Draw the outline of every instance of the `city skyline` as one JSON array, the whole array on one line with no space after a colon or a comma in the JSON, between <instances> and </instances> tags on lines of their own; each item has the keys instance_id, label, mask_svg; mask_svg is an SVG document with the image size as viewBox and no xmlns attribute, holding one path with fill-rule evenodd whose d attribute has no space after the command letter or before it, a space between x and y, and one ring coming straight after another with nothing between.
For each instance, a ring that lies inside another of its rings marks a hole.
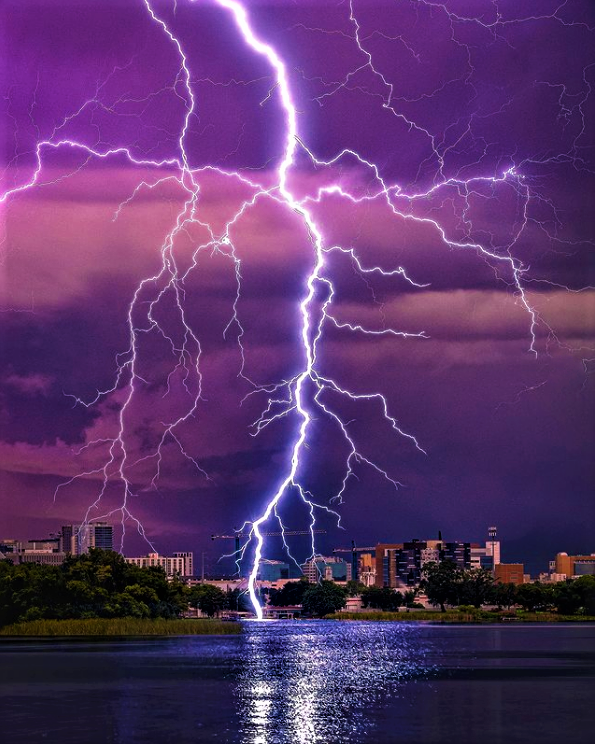
<instances>
[{"instance_id":1,"label":"city skyline","mask_svg":"<svg viewBox=\"0 0 595 744\"><path fill-rule=\"evenodd\" d=\"M550 550L544 545L540 553L536 554L526 545L507 545L495 526L485 528L483 536L472 539L468 536L455 533L451 536L443 536L440 529L434 536L423 532L421 537L393 535L390 541L371 541L371 547L338 545L328 550L321 549L316 553L316 560L331 555L333 560L342 560L349 564L354 550L359 554L373 554L384 547L393 549L398 543L402 546L420 542L468 545L473 549L487 549L490 564L509 564L520 562L526 567L526 571L535 576L550 570L553 557L563 555L593 555L593 542L578 549L563 545ZM50 531L46 537L33 538L29 535L0 535L0 545L13 541L28 550L49 550L49 543L55 543L54 550L60 552L72 552L75 556L94 546L117 550L113 529L119 526L100 521L86 526L84 539L76 539L80 526L72 524L60 527L58 531ZM226 577L233 576L238 570L233 557L233 547L218 553L213 546L189 542L183 544L173 543L170 548L155 552L126 550L122 552L126 559L134 557L138 565L158 565L146 563L146 559L154 555L166 560L175 560L186 555L197 556L194 561L190 558L196 577L204 569L207 575ZM270 547L260 563L282 563L289 566L293 578L299 577L298 567L285 553L280 540L280 546L276 553ZM242 561L242 576L246 576L249 571L249 559ZM479 559L479 552L475 551L477 567L484 566L484 561ZM329 546L331 537L321 538ZM100 537L96 537L96 527L100 530ZM300 563L302 571L306 563ZM305 556L310 561L312 556ZM72 547L66 549L66 544ZM309 575L307 570L303 575Z\"/></svg>"}]
</instances>

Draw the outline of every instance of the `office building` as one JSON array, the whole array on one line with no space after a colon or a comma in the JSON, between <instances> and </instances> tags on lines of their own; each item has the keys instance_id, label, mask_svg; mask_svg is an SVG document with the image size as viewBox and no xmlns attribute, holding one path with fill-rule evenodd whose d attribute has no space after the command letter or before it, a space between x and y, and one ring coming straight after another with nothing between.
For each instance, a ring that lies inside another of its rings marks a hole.
<instances>
[{"instance_id":1,"label":"office building","mask_svg":"<svg viewBox=\"0 0 595 744\"><path fill-rule=\"evenodd\" d=\"M281 561L262 559L259 565L258 574L257 578L262 581L267 582L273 582L286 579L289 579L289 564Z\"/></svg>"},{"instance_id":2,"label":"office building","mask_svg":"<svg viewBox=\"0 0 595 744\"><path fill-rule=\"evenodd\" d=\"M182 552L173 552L173 557L179 559L183 559L185 562L185 572L182 576L194 576L193 556L193 552L184 551Z\"/></svg>"},{"instance_id":3,"label":"office building","mask_svg":"<svg viewBox=\"0 0 595 744\"><path fill-rule=\"evenodd\" d=\"M161 556L156 553L150 553L146 556L138 557L125 557L126 562L137 565L142 568L159 567L163 569L168 577L178 576L181 577L188 577L192 576L193 566L193 552L181 552L179 553L174 553L173 556Z\"/></svg>"},{"instance_id":4,"label":"office building","mask_svg":"<svg viewBox=\"0 0 595 744\"><path fill-rule=\"evenodd\" d=\"M61 565L64 561L66 557L66 554L62 552L50 551L22 551L5 556L16 565L26 563L36 563L46 565Z\"/></svg>"},{"instance_id":5,"label":"office building","mask_svg":"<svg viewBox=\"0 0 595 744\"><path fill-rule=\"evenodd\" d=\"M304 575L310 583L316 583L323 580L342 582L351 580L351 565L342 559L335 557L316 556L305 563L301 567Z\"/></svg>"},{"instance_id":6,"label":"office building","mask_svg":"<svg viewBox=\"0 0 595 744\"><path fill-rule=\"evenodd\" d=\"M559 574L565 578L571 578L583 575L595 575L595 553L588 555L579 555L571 556L563 552L556 555L555 561L550 562L550 568L554 569L553 573Z\"/></svg>"},{"instance_id":7,"label":"office building","mask_svg":"<svg viewBox=\"0 0 595 744\"><path fill-rule=\"evenodd\" d=\"M471 568L477 569L481 568L489 570L493 572L496 565L500 563L500 543L497 539L497 532L496 527L488 527L488 538L484 546L477 543L471 543Z\"/></svg>"},{"instance_id":8,"label":"office building","mask_svg":"<svg viewBox=\"0 0 595 744\"><path fill-rule=\"evenodd\" d=\"M357 580L365 586L368 587L375 585L376 579L376 566L375 555L372 553L363 553L359 555L358 564L358 571Z\"/></svg>"},{"instance_id":9,"label":"office building","mask_svg":"<svg viewBox=\"0 0 595 744\"><path fill-rule=\"evenodd\" d=\"M113 526L105 522L92 522L81 525L64 525L61 530L60 537L60 547L62 552L69 553L73 555L80 555L87 552L91 548L95 547L105 550L113 550Z\"/></svg>"},{"instance_id":10,"label":"office building","mask_svg":"<svg viewBox=\"0 0 595 744\"><path fill-rule=\"evenodd\" d=\"M23 549L23 545L22 541L14 539L4 538L6 539L0 539L0 554L7 555L19 552Z\"/></svg>"},{"instance_id":11,"label":"office building","mask_svg":"<svg viewBox=\"0 0 595 744\"><path fill-rule=\"evenodd\" d=\"M455 541L413 539L409 542L394 544L379 544L376 548L376 586L383 587L398 587L415 586L421 581L423 568L427 563L434 562L438 563L447 560L453 561L460 569L469 569L471 565L471 544Z\"/></svg>"},{"instance_id":12,"label":"office building","mask_svg":"<svg viewBox=\"0 0 595 744\"><path fill-rule=\"evenodd\" d=\"M2 557L10 560L15 565L26 563L37 563L47 565L60 565L65 560L66 554L60 551L60 537L52 537L41 539L32 539L25 541L7 539L0 541L0 553Z\"/></svg>"}]
</instances>

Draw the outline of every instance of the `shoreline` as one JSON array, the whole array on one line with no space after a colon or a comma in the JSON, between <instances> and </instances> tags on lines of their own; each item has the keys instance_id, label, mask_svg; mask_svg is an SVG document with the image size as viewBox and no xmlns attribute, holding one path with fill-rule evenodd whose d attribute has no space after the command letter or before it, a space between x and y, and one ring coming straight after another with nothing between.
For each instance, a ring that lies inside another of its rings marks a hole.
<instances>
[{"instance_id":1,"label":"shoreline","mask_svg":"<svg viewBox=\"0 0 595 744\"><path fill-rule=\"evenodd\" d=\"M577 615L559 615L555 613L541 612L519 614L490 612L485 611L469 612L448 611L444 613L437 611L414 611L409 613L405 612L341 612L327 615L325 619L349 621L392 622L421 622L433 624L489 624L548 623L552 624L561 623L595 623L595 616Z\"/></svg>"}]
</instances>

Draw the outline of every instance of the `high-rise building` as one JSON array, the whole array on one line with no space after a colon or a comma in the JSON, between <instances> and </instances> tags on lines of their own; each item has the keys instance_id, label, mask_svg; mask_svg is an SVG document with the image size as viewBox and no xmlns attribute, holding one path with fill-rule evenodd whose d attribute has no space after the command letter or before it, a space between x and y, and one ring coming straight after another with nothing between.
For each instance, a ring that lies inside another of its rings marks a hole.
<instances>
[{"instance_id":1,"label":"high-rise building","mask_svg":"<svg viewBox=\"0 0 595 744\"><path fill-rule=\"evenodd\" d=\"M80 555L87 552L90 548L95 547L107 550L113 550L113 526L105 522L92 522L81 525L64 525L61 530L60 537L60 545L62 552L69 553L73 555Z\"/></svg>"},{"instance_id":2,"label":"high-rise building","mask_svg":"<svg viewBox=\"0 0 595 744\"><path fill-rule=\"evenodd\" d=\"M376 548L376 585L380 587L391 587L414 586L421 582L423 568L427 563L451 560L463 569L471 568L471 544L457 541L425 540L414 539L408 542L397 544L379 544Z\"/></svg>"},{"instance_id":3,"label":"high-rise building","mask_svg":"<svg viewBox=\"0 0 595 744\"><path fill-rule=\"evenodd\" d=\"M488 538L484 547L476 543L471 544L471 568L482 568L493 571L495 570L495 566L500 563L500 543L497 539L497 531L496 527L488 527Z\"/></svg>"},{"instance_id":4,"label":"high-rise building","mask_svg":"<svg viewBox=\"0 0 595 744\"><path fill-rule=\"evenodd\" d=\"M174 558L183 559L185 562L184 567L185 573L181 575L191 577L189 576L194 576L193 557L193 552L184 551L182 552L174 552L173 555Z\"/></svg>"},{"instance_id":5,"label":"high-rise building","mask_svg":"<svg viewBox=\"0 0 595 744\"><path fill-rule=\"evenodd\" d=\"M168 577L178 576L183 577L188 577L192 576L193 564L193 552L182 552L176 553L172 556L161 556L156 553L150 553L146 556L138 557L125 557L126 562L137 565L142 568L156 567L162 567Z\"/></svg>"}]
</instances>

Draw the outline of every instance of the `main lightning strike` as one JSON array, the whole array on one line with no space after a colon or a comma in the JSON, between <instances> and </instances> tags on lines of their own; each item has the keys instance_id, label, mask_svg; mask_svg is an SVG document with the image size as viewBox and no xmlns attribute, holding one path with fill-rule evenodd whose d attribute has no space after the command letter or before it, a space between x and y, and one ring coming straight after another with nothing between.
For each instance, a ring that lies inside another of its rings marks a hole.
<instances>
[{"instance_id":1,"label":"main lightning strike","mask_svg":"<svg viewBox=\"0 0 595 744\"><path fill-rule=\"evenodd\" d=\"M109 447L103 466L83 471L57 487L55 494L79 478L100 476L101 484L96 500L88 507L83 524L120 513L123 539L130 519L150 545L143 528L128 506L134 493L131 471L141 463L155 462L151 486L156 487L167 442L175 444L183 457L205 478L210 477L185 446L179 431L196 414L202 397L201 342L187 318L184 286L203 252L217 253L231 261L237 288L225 334L235 327L241 362L238 374L254 387L248 395L265 395L268 403L253 425L253 435L288 415L296 415L300 421L291 449L290 464L260 515L239 529L246 537L237 559L254 550L247 589L257 617L263 618L257 591L257 574L264 550L264 525L272 518L280 523L284 546L291 557L279 508L289 492L295 492L310 515L311 555L315 554L314 530L317 510L331 514L341 521L338 512L319 502L304 484L305 456L313 420L321 415L334 425L348 449L341 487L330 501L341 503L356 464L368 466L397 489L401 484L385 469L361 452L346 422L323 394L379 406L381 416L392 431L421 453L427 454L418 439L399 425L381 392L354 392L318 369L317 350L327 324L345 332L377 336L428 338L423 330L387 328L376 330L336 317L332 311L335 289L326 260L333 253L351 261L355 271L363 278L375 274L405 282L416 290L429 286L411 278L403 267L388 269L365 262L353 248L327 243L312 208L331 195L352 203L377 202L386 206L396 217L431 227L444 245L452 249L473 251L493 269L497 279L508 283L529 317L529 350L536 354L536 329L540 323L553 334L530 302L524 284L546 280L525 278L527 268L511 253L529 221L528 206L533 196L519 168L511 167L497 175L467 178L442 178L446 148L441 151L435 135L397 110L393 85L376 66L363 38L352 0L349 4L349 21L354 31L353 40L365 61L316 100L332 96L365 68L380 81L386 92L382 103L392 114L427 137L438 164L436 181L424 192L412 192L384 180L377 165L349 148L326 160L319 159L299 135L297 111L285 63L278 51L255 33L246 7L238 0L214 0L229 13L245 45L269 65L274 81L261 105L273 97L278 98L283 113L285 145L271 185L216 166L194 169L186 147L186 138L197 107L190 68L181 42L148 0L142 0L149 17L173 45L180 64L171 89L186 108L175 157L159 160L133 155L132 145L107 148L56 136L64 125L74 120L91 103L103 106L99 96L103 86L98 84L94 97L67 116L48 139L37 142L35 171L27 182L7 190L0 198L0 203L27 190L52 183L42 181L44 152L68 148L79 151L88 159L124 157L132 167L150 167L162 175L152 180L141 180L127 199L120 204L112 217L115 221L143 190L153 190L168 182L176 184L184 195L184 202L161 247L160 270L139 282L127 311L129 348L117 356L114 385L86 401L74 395L75 404L94 406L108 395L124 390L115 438L100 438L83 446L77 454L91 447ZM302 365L295 377L270 385L260 385L248 377L243 344L244 331L239 314L243 270L230 233L233 229L260 200L272 200L300 218L312 246L313 258L299 306ZM154 452L132 460L128 448L127 415L140 388L148 383L139 371L139 340L148 333L157 333L167 344L175 363L167 378L166 398L173 380L179 376L189 402L183 412L161 423L162 431ZM503 250L473 239L468 214L475 190L484 186L513 188L522 206L520 224ZM299 199L288 182L300 151L314 167L330 169L349 158L372 176L365 195L337 181ZM218 234L200 215L200 177L206 170L243 184L252 192ZM415 209L421 201L455 198L462 200L460 219L466 238L453 238L439 220ZM209 236L194 248L189 268L180 270L173 245L192 226L198 226ZM158 309L167 297L173 300L179 324L178 335L158 321ZM119 508L102 513L102 501L113 479L121 485L123 497ZM476 22L496 33L498 24L455 16L442 4L419 0L420 4L443 10L451 22Z\"/></svg>"}]
</instances>

